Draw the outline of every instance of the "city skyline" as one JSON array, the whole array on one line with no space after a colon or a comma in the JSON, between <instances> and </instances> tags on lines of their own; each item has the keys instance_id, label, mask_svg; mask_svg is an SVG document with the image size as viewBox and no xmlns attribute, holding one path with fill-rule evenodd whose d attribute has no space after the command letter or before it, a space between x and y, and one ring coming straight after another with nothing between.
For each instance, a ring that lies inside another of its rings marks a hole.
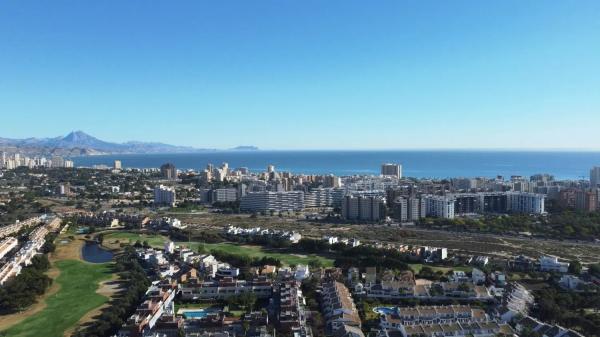
<instances>
[{"instance_id":1,"label":"city skyline","mask_svg":"<svg viewBox=\"0 0 600 337\"><path fill-rule=\"evenodd\" d=\"M595 94L600 86L598 3L591 1L572 3L523 2L483 3L464 1L447 4L431 2L414 3L383 1L370 7L354 2L281 3L277 2L212 4L193 2L173 4L111 1L93 5L66 2L34 3L7 2L0 5L0 38L5 42L0 50L0 109L3 113L1 138L52 137L80 129L101 139L117 142L136 140L206 148L230 148L240 145L253 145L263 149L363 149L529 149L600 150L600 141L592 137L600 120L600 98Z\"/></svg>"}]
</instances>

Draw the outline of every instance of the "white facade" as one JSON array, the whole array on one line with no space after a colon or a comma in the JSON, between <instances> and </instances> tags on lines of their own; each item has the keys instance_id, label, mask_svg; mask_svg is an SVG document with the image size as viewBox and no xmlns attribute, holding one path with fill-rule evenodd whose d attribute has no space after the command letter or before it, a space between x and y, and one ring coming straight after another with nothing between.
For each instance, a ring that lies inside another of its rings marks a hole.
<instances>
[{"instance_id":1,"label":"white facade","mask_svg":"<svg viewBox=\"0 0 600 337\"><path fill-rule=\"evenodd\" d=\"M176 196L175 189L172 187L161 185L154 188L154 203L158 205L167 205L174 206L176 201Z\"/></svg>"},{"instance_id":2,"label":"white facade","mask_svg":"<svg viewBox=\"0 0 600 337\"><path fill-rule=\"evenodd\" d=\"M298 265L294 273L294 278L299 281L301 281L309 277L310 275L309 269L308 265Z\"/></svg>"},{"instance_id":3,"label":"white facade","mask_svg":"<svg viewBox=\"0 0 600 337\"><path fill-rule=\"evenodd\" d=\"M238 198L238 190L235 188L218 188L220 189L216 189L212 190L211 200L213 203L218 202L234 202L239 199Z\"/></svg>"},{"instance_id":4,"label":"white facade","mask_svg":"<svg viewBox=\"0 0 600 337\"><path fill-rule=\"evenodd\" d=\"M305 209L304 198L304 193L301 191L275 192L266 191L264 192L250 192L241 198L240 207L241 211L253 211L257 212L268 211L296 211Z\"/></svg>"},{"instance_id":5,"label":"white facade","mask_svg":"<svg viewBox=\"0 0 600 337\"><path fill-rule=\"evenodd\" d=\"M425 205L426 212L426 216L433 217L451 219L455 218L454 205L454 199L446 196L436 196L430 195L428 196L424 196L423 198Z\"/></svg>"},{"instance_id":6,"label":"white facade","mask_svg":"<svg viewBox=\"0 0 600 337\"><path fill-rule=\"evenodd\" d=\"M508 192L508 203L509 211L514 213L533 214L545 214L545 195L541 194L521 192Z\"/></svg>"},{"instance_id":7,"label":"white facade","mask_svg":"<svg viewBox=\"0 0 600 337\"><path fill-rule=\"evenodd\" d=\"M568 270L570 264L567 262L560 262L556 256L541 256L539 259L540 266L540 270L543 271L553 271L557 272L566 273Z\"/></svg>"}]
</instances>

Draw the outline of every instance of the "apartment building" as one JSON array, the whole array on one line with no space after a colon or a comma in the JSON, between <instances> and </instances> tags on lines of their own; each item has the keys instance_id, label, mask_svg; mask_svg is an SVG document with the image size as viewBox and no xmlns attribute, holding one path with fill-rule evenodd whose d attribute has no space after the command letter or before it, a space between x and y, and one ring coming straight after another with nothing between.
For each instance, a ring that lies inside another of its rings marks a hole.
<instances>
[{"instance_id":1,"label":"apartment building","mask_svg":"<svg viewBox=\"0 0 600 337\"><path fill-rule=\"evenodd\" d=\"M326 330L329 332L334 332L342 328L345 325L361 328L361 321L358 312L348 288L343 283L333 280L326 280L322 285L322 299L321 303L322 307L322 312L326 322Z\"/></svg>"},{"instance_id":2,"label":"apartment building","mask_svg":"<svg viewBox=\"0 0 600 337\"><path fill-rule=\"evenodd\" d=\"M154 283L147 290L144 301L140 304L133 315L129 317L127 321L117 334L118 337L141 337L155 326L159 319L163 314L174 315L174 300L176 293L176 289L171 284L165 283Z\"/></svg>"},{"instance_id":3,"label":"apartment building","mask_svg":"<svg viewBox=\"0 0 600 337\"><path fill-rule=\"evenodd\" d=\"M164 185L160 185L154 188L154 203L157 205L163 205L174 206L176 202L176 193L174 188Z\"/></svg>"},{"instance_id":4,"label":"apartment building","mask_svg":"<svg viewBox=\"0 0 600 337\"><path fill-rule=\"evenodd\" d=\"M0 228L0 238L2 238L18 232L22 229L25 228L30 227L36 224L37 224L43 220L42 217L33 217L26 220L22 221L17 220L14 224L1 227Z\"/></svg>"},{"instance_id":5,"label":"apartment building","mask_svg":"<svg viewBox=\"0 0 600 337\"><path fill-rule=\"evenodd\" d=\"M299 282L293 281L282 281L274 287L272 303L276 309L275 315L277 321L278 331L290 334L297 337L309 337L313 335L306 323L306 313L304 304L305 300L302 294Z\"/></svg>"},{"instance_id":6,"label":"apartment building","mask_svg":"<svg viewBox=\"0 0 600 337\"><path fill-rule=\"evenodd\" d=\"M453 198L446 196L442 196L428 195L423 197L425 205L426 212L426 216L433 217L451 219L455 218L455 201Z\"/></svg>"},{"instance_id":7,"label":"apartment building","mask_svg":"<svg viewBox=\"0 0 600 337\"><path fill-rule=\"evenodd\" d=\"M398 179L402 178L402 166L399 164L389 163L385 163L381 165L381 175L385 177L393 177Z\"/></svg>"},{"instance_id":8,"label":"apartment building","mask_svg":"<svg viewBox=\"0 0 600 337\"><path fill-rule=\"evenodd\" d=\"M305 200L305 207L308 208L337 207L341 206L343 198L345 193L344 189L338 188L315 188L304 194Z\"/></svg>"},{"instance_id":9,"label":"apartment building","mask_svg":"<svg viewBox=\"0 0 600 337\"><path fill-rule=\"evenodd\" d=\"M0 243L0 259L4 258L6 255L18 245L18 240L14 237L10 237L3 239Z\"/></svg>"},{"instance_id":10,"label":"apartment building","mask_svg":"<svg viewBox=\"0 0 600 337\"><path fill-rule=\"evenodd\" d=\"M501 333L512 334L512 329L506 324L497 322L489 318L483 309L476 308L465 305L450 305L446 306L425 306L386 308L386 310L381 312L380 319L380 326L381 330L377 337L387 337L399 333L402 337L425 336L429 337L442 336L467 336L474 335L480 337L495 336Z\"/></svg>"},{"instance_id":11,"label":"apartment building","mask_svg":"<svg viewBox=\"0 0 600 337\"><path fill-rule=\"evenodd\" d=\"M342 204L342 218L349 220L378 221L385 219L385 198L377 196L355 195L348 195L344 197Z\"/></svg>"},{"instance_id":12,"label":"apartment building","mask_svg":"<svg viewBox=\"0 0 600 337\"><path fill-rule=\"evenodd\" d=\"M219 300L244 293L248 292L252 292L259 298L267 298L271 296L273 288L272 281L264 277L258 277L250 281L242 280L238 280L232 277L224 277L218 280L211 280L207 281L197 280L197 282L190 282L180 285L180 290L182 298L188 300Z\"/></svg>"},{"instance_id":13,"label":"apartment building","mask_svg":"<svg viewBox=\"0 0 600 337\"><path fill-rule=\"evenodd\" d=\"M278 192L264 191L262 192L250 192L241 198L240 206L240 210L248 212L280 211L297 211L305 209L304 196L304 192L300 191L288 191Z\"/></svg>"},{"instance_id":14,"label":"apartment building","mask_svg":"<svg viewBox=\"0 0 600 337\"><path fill-rule=\"evenodd\" d=\"M395 219L401 222L408 222L417 221L422 218L426 216L426 211L425 204L420 198L416 197L397 197L394 201L392 206L394 214Z\"/></svg>"},{"instance_id":15,"label":"apartment building","mask_svg":"<svg viewBox=\"0 0 600 337\"><path fill-rule=\"evenodd\" d=\"M214 189L210 191L210 200L212 203L221 202L234 202L238 200L239 199L238 190L237 188L217 188L219 189Z\"/></svg>"}]
</instances>

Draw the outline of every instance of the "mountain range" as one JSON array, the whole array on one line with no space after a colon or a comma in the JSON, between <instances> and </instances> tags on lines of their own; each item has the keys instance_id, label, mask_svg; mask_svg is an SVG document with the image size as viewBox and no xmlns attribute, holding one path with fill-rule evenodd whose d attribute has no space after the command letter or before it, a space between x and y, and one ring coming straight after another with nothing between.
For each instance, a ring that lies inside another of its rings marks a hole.
<instances>
[{"instance_id":1,"label":"mountain range","mask_svg":"<svg viewBox=\"0 0 600 337\"><path fill-rule=\"evenodd\" d=\"M73 131L67 135L53 138L34 138L18 139L0 138L0 151L37 155L61 155L65 156L88 155L115 154L140 154L163 153L186 153L216 151L216 149L197 148L185 146L179 146L153 142L147 142L131 141L123 143L116 143L104 141L87 134L81 131ZM230 150L258 150L258 148L251 146L239 146Z\"/></svg>"}]
</instances>

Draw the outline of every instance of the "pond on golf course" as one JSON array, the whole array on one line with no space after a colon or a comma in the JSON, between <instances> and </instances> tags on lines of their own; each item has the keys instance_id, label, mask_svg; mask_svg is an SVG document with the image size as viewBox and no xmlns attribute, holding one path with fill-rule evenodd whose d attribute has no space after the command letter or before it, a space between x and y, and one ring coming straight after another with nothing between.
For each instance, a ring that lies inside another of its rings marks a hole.
<instances>
[{"instance_id":1,"label":"pond on golf course","mask_svg":"<svg viewBox=\"0 0 600 337\"><path fill-rule=\"evenodd\" d=\"M86 241L86 242L82 248L82 257L86 262L97 263L103 263L108 262L112 260L114 254L112 252L101 247L98 243Z\"/></svg>"}]
</instances>

